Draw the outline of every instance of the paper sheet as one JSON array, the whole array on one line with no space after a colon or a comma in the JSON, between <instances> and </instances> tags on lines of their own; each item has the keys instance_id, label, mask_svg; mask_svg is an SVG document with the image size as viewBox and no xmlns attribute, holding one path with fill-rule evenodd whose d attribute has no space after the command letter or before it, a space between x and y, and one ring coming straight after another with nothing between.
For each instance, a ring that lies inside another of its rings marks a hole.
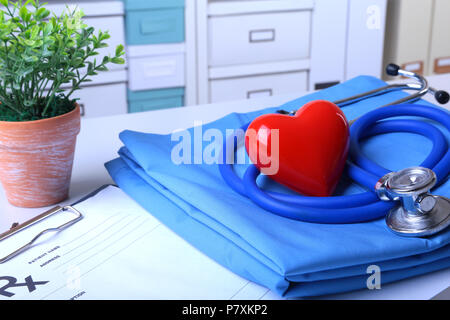
<instances>
[{"instance_id":1,"label":"paper sheet","mask_svg":"<svg viewBox=\"0 0 450 320\"><path fill-rule=\"evenodd\" d=\"M83 219L60 233L47 235L39 240L32 248L0 266L0 299L280 299L274 293L234 274L198 251L159 222L119 189L111 186L105 189L93 197L75 206L83 215ZM0 255L4 256L28 241L41 230L50 226L55 226L74 217L66 214L61 214L44 221L0 243Z\"/></svg>"}]
</instances>

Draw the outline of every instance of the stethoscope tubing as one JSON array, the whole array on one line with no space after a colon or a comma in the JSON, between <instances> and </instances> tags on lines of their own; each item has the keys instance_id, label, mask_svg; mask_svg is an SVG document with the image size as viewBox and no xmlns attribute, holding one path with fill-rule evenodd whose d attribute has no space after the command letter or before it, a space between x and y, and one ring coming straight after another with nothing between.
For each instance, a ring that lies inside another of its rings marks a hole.
<instances>
[{"instance_id":1,"label":"stethoscope tubing","mask_svg":"<svg viewBox=\"0 0 450 320\"><path fill-rule=\"evenodd\" d=\"M388 173L387 170L381 167L363 155L359 145L359 139L370 126L378 121L388 118L401 116L420 117L435 121L443 125L446 130L450 132L450 116L449 112L439 108L424 105L404 104L376 109L364 115L353 124L350 129L350 155L353 161L359 166L364 167L369 166L374 174L379 175ZM447 177L450 172L450 150L449 152L447 141L441 132L443 140L433 140L436 136L436 131L433 135L426 133L430 131L430 127L423 126L426 122L411 119L407 119L403 127L403 131L422 127L425 131L415 132L430 138L435 146L441 148L439 153L434 149L428 156L421 166L432 169L438 177L438 183Z\"/></svg>"},{"instance_id":2,"label":"stethoscope tubing","mask_svg":"<svg viewBox=\"0 0 450 320\"><path fill-rule=\"evenodd\" d=\"M350 128L350 160L346 168L346 174L357 183L371 191L351 195L328 197L312 197L279 193L261 190L256 182L260 172L253 164L248 167L242 179L237 176L232 165L225 162L227 155L223 153L223 163L218 166L223 178L232 189L251 200L264 209L286 218L316 223L353 223L369 221L383 217L389 210L395 206L395 202L389 202L381 201L376 194L374 188L379 179L390 171L380 166L364 156L359 145L362 140L378 134L397 132L406 132L418 134L426 137L433 142L432 150L421 165L435 171L439 182L446 178L450 172L450 153L446 137L440 130L427 122L411 119L384 120L392 117L405 116L423 117L440 123L450 132L450 116L448 112L434 107L419 105L405 104L376 109L364 115L356 120ZM234 142L227 139L222 150L226 150L226 144ZM246 131L248 124L242 127Z\"/></svg>"}]
</instances>

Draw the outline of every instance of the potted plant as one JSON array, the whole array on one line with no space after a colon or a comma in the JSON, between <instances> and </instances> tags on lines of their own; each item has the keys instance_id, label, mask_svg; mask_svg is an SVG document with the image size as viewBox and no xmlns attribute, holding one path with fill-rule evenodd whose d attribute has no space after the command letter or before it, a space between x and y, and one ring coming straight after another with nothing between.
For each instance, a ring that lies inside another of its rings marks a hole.
<instances>
[{"instance_id":1,"label":"potted plant","mask_svg":"<svg viewBox=\"0 0 450 320\"><path fill-rule=\"evenodd\" d=\"M0 0L0 179L10 203L22 207L40 207L55 204L67 198L69 189L76 138L80 130L80 109L73 95L83 82L87 82L100 71L107 71L108 63L123 64L124 47L120 44L115 51L115 56L106 56L96 60L98 49L109 46L105 41L110 37L108 32L99 31L94 35L94 28L86 26L82 20L83 14L81 10L67 11L58 16L52 15L38 0L16 1Z\"/></svg>"}]
</instances>

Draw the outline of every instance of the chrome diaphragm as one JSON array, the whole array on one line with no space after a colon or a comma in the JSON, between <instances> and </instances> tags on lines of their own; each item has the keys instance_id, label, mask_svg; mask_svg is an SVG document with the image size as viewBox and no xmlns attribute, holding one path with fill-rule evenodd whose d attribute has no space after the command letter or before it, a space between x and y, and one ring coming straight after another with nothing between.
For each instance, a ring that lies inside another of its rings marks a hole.
<instances>
[{"instance_id":1,"label":"chrome diaphragm","mask_svg":"<svg viewBox=\"0 0 450 320\"><path fill-rule=\"evenodd\" d=\"M435 174L431 169L420 167L412 167L396 172L389 173L380 179L376 186L377 193L381 200L388 201L400 201L399 205L391 210L386 217L386 224L392 231L398 235L410 237L426 237L437 233L447 228L450 224L450 199L440 196L433 195L429 192L436 184L437 179Z\"/></svg>"}]
</instances>

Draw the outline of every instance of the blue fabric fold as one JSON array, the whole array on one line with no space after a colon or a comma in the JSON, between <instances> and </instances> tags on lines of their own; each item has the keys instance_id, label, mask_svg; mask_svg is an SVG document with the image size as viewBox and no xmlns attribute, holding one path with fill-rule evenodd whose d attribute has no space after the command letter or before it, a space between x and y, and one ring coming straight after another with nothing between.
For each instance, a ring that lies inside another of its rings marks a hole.
<instances>
[{"instance_id":1,"label":"blue fabric fold","mask_svg":"<svg viewBox=\"0 0 450 320\"><path fill-rule=\"evenodd\" d=\"M450 231L445 231L429 238L402 238L389 231L383 219L365 223L339 225L307 223L288 219L274 215L258 207L229 188L221 178L216 164L174 164L171 155L173 149L180 141L172 141L171 135L160 135L128 131L119 134L124 146L119 152L120 157L107 163L106 167L117 184L148 211L191 244L219 263L241 276L264 286L286 297L303 297L330 294L366 288L368 276L367 267L374 264L380 267L382 284L450 267ZM393 171L421 163L431 149L431 142L421 136L405 133L394 133L373 137L364 142L363 151L381 165ZM281 106L244 114L234 113L201 127L203 132L211 128L220 130L225 137L226 129L236 129L260 115L273 112L279 109L296 110L309 101L319 99L336 100L385 85L383 81L370 77L362 76L336 86L298 99ZM342 108L347 117L353 119L377 107L404 96L404 92L393 92ZM366 190L343 177L337 192L341 194L357 193ZM259 183L269 190L291 192L264 177ZM437 194L450 196L450 182L447 180L433 191ZM241 174L247 165L236 165L236 171ZM191 138L198 128L190 128ZM191 151L195 147L191 140ZM203 143L204 149L210 143Z\"/></svg>"}]
</instances>

